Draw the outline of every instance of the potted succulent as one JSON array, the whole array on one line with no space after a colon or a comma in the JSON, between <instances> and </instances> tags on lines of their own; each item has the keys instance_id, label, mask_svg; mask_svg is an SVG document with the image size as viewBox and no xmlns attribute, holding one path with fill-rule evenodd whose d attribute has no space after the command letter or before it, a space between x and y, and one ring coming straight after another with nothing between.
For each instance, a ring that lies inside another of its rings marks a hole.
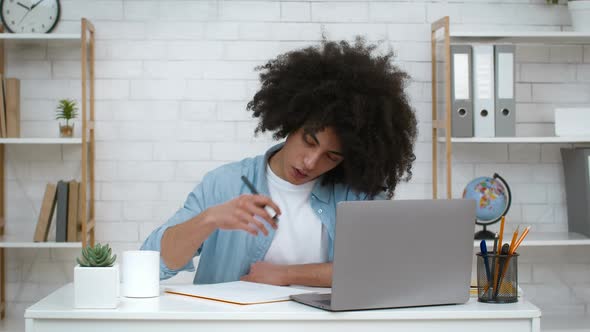
<instances>
[{"instance_id":1,"label":"potted succulent","mask_svg":"<svg viewBox=\"0 0 590 332\"><path fill-rule=\"evenodd\" d=\"M78 108L75 100L67 99L60 100L56 110L56 120L62 120L59 124L60 133L60 137L72 137L74 129L74 123L69 121L76 118L78 114L77 113Z\"/></svg>"},{"instance_id":2,"label":"potted succulent","mask_svg":"<svg viewBox=\"0 0 590 332\"><path fill-rule=\"evenodd\" d=\"M108 244L102 245L97 243L94 247L88 246L81 251L82 256L76 259L78 264L74 269L74 306L77 308L116 308L118 304L119 290L119 265L115 263L116 259L116 255L112 255L112 251Z\"/></svg>"},{"instance_id":3,"label":"potted succulent","mask_svg":"<svg viewBox=\"0 0 590 332\"><path fill-rule=\"evenodd\" d=\"M566 1L571 18L573 30L576 31L590 31L590 20L588 19L590 16L590 0L570 0ZM558 4L560 0L545 0L550 4Z\"/></svg>"}]
</instances>

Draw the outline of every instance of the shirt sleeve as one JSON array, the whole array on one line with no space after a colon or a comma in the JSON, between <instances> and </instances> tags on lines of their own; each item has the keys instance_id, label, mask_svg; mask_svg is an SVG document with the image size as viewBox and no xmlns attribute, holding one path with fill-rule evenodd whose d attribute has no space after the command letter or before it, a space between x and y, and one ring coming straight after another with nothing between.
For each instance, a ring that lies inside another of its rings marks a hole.
<instances>
[{"instance_id":1,"label":"shirt sleeve","mask_svg":"<svg viewBox=\"0 0 590 332\"><path fill-rule=\"evenodd\" d=\"M170 227L185 222L201 213L205 208L205 179L201 183L194 188L185 201L183 207L178 210L167 222L153 231L147 238L141 246L141 250L148 250L161 251L161 242L164 232ZM185 265L178 269L171 269L167 267L162 258L160 258L160 280L164 280L176 275L179 271L195 271L195 268L192 259ZM200 254L201 248L200 248L194 253L193 257L194 257Z\"/></svg>"},{"instance_id":2,"label":"shirt sleeve","mask_svg":"<svg viewBox=\"0 0 590 332\"><path fill-rule=\"evenodd\" d=\"M383 191L373 197L372 200L387 200L387 196L385 191ZM367 195L365 199L368 199L368 195Z\"/></svg>"}]
</instances>

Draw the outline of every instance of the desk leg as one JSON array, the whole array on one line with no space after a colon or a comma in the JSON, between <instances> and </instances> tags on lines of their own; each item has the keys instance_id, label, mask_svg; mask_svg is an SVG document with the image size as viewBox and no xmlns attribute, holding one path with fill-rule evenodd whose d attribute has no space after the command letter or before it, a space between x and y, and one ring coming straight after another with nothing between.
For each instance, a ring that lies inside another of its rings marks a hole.
<instances>
[{"instance_id":1,"label":"desk leg","mask_svg":"<svg viewBox=\"0 0 590 332\"><path fill-rule=\"evenodd\" d=\"M540 324L540 318L533 318L531 324L532 322L531 331L534 332L539 332L541 331Z\"/></svg>"},{"instance_id":2,"label":"desk leg","mask_svg":"<svg viewBox=\"0 0 590 332\"><path fill-rule=\"evenodd\" d=\"M34 332L34 325L35 327L34 321L33 319L25 319L25 332Z\"/></svg>"}]
</instances>

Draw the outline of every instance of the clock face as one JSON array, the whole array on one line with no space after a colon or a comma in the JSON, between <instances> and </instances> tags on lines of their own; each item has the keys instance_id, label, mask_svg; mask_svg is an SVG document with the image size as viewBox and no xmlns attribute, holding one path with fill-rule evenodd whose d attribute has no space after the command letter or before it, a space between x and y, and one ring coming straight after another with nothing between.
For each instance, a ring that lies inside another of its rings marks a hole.
<instances>
[{"instance_id":1,"label":"clock face","mask_svg":"<svg viewBox=\"0 0 590 332\"><path fill-rule=\"evenodd\" d=\"M16 33L46 33L51 31L59 20L60 8L59 0L2 0L0 4L1 14L2 21L8 31Z\"/></svg>"}]
</instances>

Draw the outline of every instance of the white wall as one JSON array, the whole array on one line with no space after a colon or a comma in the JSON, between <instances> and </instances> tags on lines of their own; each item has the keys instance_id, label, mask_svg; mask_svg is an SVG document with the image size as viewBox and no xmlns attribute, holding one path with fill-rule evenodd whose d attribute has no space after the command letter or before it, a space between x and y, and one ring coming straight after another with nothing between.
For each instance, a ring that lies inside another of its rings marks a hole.
<instances>
[{"instance_id":1,"label":"white wall","mask_svg":"<svg viewBox=\"0 0 590 332\"><path fill-rule=\"evenodd\" d=\"M544 0L487 1L483 0L445 2L421 1L111 1L64 0L61 22L56 32L79 32L79 17L87 17L96 25L96 138L96 195L97 241L110 242L117 252L138 247L151 230L169 218L206 171L223 163L263 152L272 143L268 136L253 138L254 123L244 107L258 87L257 74L253 68L283 51L317 43L323 30L332 39L350 39L361 33L373 41L384 40L383 49L391 46L397 53L397 63L414 77L408 91L421 123L413 181L399 187L397 198L431 198L430 83L430 22L449 14L453 25L460 29L557 30L570 24L566 6L547 6ZM558 145L455 145L454 191L459 194L467 181L478 175L491 175L495 170L511 182L515 202L508 219L508 230L519 225L533 224L533 232L565 230L567 225L562 171ZM558 105L590 103L590 45L522 46L517 49L518 135L553 134L552 109ZM75 43L53 42L48 44L20 43L7 45L7 75L22 78L22 133L27 136L57 136L57 124L52 116L56 100L66 97L80 98L78 50ZM590 263L587 246L567 249L522 249L520 279L527 295L547 313L590 313ZM7 150L7 232L33 228L46 182L80 176L79 148L52 146L21 147L11 146ZM77 250L65 249L42 250L8 249L7 278L8 315L21 315L24 308L70 280Z\"/></svg>"}]
</instances>

